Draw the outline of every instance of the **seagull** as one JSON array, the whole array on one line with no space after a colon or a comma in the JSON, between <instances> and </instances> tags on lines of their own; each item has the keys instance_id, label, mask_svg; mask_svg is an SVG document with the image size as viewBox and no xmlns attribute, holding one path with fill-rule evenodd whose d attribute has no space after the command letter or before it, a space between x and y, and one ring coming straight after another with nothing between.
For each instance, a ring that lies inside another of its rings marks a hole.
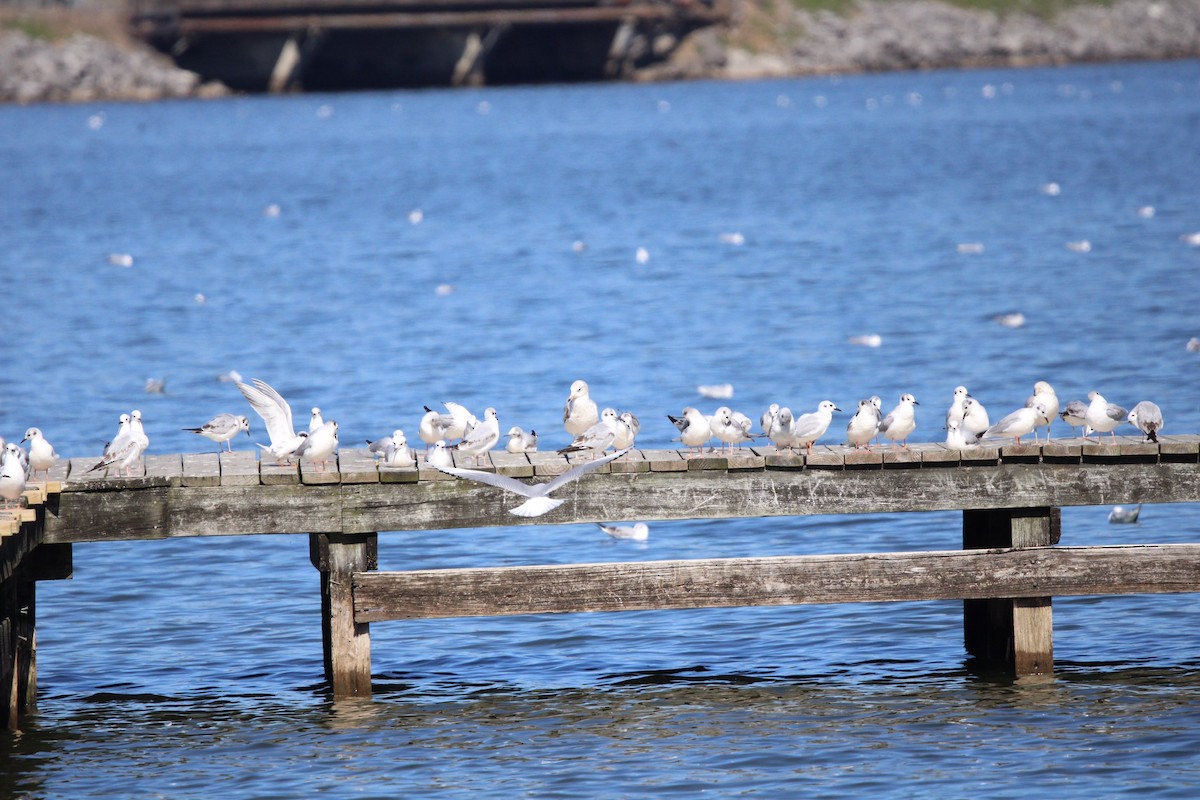
<instances>
[{"instance_id":1,"label":"seagull","mask_svg":"<svg viewBox=\"0 0 1200 800\"><path fill-rule=\"evenodd\" d=\"M1115 428L1127 422L1128 411L1123 407L1110 403L1098 392L1092 391L1088 396L1090 400L1085 417L1088 428L1099 433L1109 432L1115 442Z\"/></svg>"},{"instance_id":2,"label":"seagull","mask_svg":"<svg viewBox=\"0 0 1200 800\"><path fill-rule=\"evenodd\" d=\"M320 407L312 407L310 415L310 420L308 428L308 432L310 435L316 432L324 423L324 421Z\"/></svg>"},{"instance_id":3,"label":"seagull","mask_svg":"<svg viewBox=\"0 0 1200 800\"><path fill-rule=\"evenodd\" d=\"M761 433L765 436L769 435L770 431L775 419L780 411L780 407L778 403L772 403L760 418L760 427Z\"/></svg>"},{"instance_id":4,"label":"seagull","mask_svg":"<svg viewBox=\"0 0 1200 800\"><path fill-rule=\"evenodd\" d=\"M479 457L491 450L498 443L500 435L498 418L495 408L489 406L484 413L484 419L467 432L454 449L463 454L471 457L477 465Z\"/></svg>"},{"instance_id":5,"label":"seagull","mask_svg":"<svg viewBox=\"0 0 1200 800\"><path fill-rule=\"evenodd\" d=\"M3 454L0 458L0 496L4 501L4 508L9 509L15 504L19 507L19 500L26 487L26 472L21 462L20 449L15 443L10 442L5 445Z\"/></svg>"},{"instance_id":6,"label":"seagull","mask_svg":"<svg viewBox=\"0 0 1200 800\"><path fill-rule=\"evenodd\" d=\"M953 392L953 401L947 411L946 417L947 429L951 420L963 420L963 406L965 398L969 396L969 392L965 386L960 385L955 388Z\"/></svg>"},{"instance_id":7,"label":"seagull","mask_svg":"<svg viewBox=\"0 0 1200 800\"><path fill-rule=\"evenodd\" d=\"M1162 430L1163 422L1161 409L1154 403L1150 401L1139 401L1129 413L1127 420L1145 434L1145 441L1158 443L1157 433ZM31 464L33 459L33 449L31 445L30 456Z\"/></svg>"},{"instance_id":8,"label":"seagull","mask_svg":"<svg viewBox=\"0 0 1200 800\"><path fill-rule=\"evenodd\" d=\"M1072 427L1080 427L1084 428L1080 435L1086 435L1086 416L1088 405L1082 401L1078 400L1073 400L1068 402L1067 406L1057 415Z\"/></svg>"},{"instance_id":9,"label":"seagull","mask_svg":"<svg viewBox=\"0 0 1200 800\"><path fill-rule=\"evenodd\" d=\"M580 435L599 422L599 416L596 404L590 397L588 384L582 380L576 380L571 385L568 398L564 406L563 419L564 426L568 433L575 437Z\"/></svg>"},{"instance_id":10,"label":"seagull","mask_svg":"<svg viewBox=\"0 0 1200 800\"><path fill-rule=\"evenodd\" d=\"M129 442L131 417L127 414L121 414L119 418L119 426L117 434L105 445L101 461L87 471L94 471L103 467L106 468L115 462L117 454L123 452Z\"/></svg>"},{"instance_id":11,"label":"seagull","mask_svg":"<svg viewBox=\"0 0 1200 800\"><path fill-rule=\"evenodd\" d=\"M1045 412L1045 421L1039 423L1037 427L1046 427L1046 442L1050 441L1049 431L1052 420L1059 415L1059 401L1053 388L1047 381L1037 381L1034 385L1034 394L1026 400L1026 407L1032 407L1036 404L1040 404ZM1037 432L1035 427L1034 436L1037 441Z\"/></svg>"},{"instance_id":12,"label":"seagull","mask_svg":"<svg viewBox=\"0 0 1200 800\"><path fill-rule=\"evenodd\" d=\"M806 447L807 451L811 454L814 442L825 433L832 420L832 412L841 410L833 402L826 400L820 402L816 412L806 413L795 419L792 432L793 444Z\"/></svg>"},{"instance_id":13,"label":"seagull","mask_svg":"<svg viewBox=\"0 0 1200 800\"><path fill-rule=\"evenodd\" d=\"M432 450L426 452L425 462L438 469L449 468L453 468L453 460L444 440L439 440L432 444Z\"/></svg>"},{"instance_id":14,"label":"seagull","mask_svg":"<svg viewBox=\"0 0 1200 800\"><path fill-rule=\"evenodd\" d=\"M733 412L729 407L721 406L708 421L713 435L723 443L723 448L727 445L731 447L744 442L753 440L754 436L749 433L750 420L738 412Z\"/></svg>"},{"instance_id":15,"label":"seagull","mask_svg":"<svg viewBox=\"0 0 1200 800\"><path fill-rule=\"evenodd\" d=\"M304 461L320 465L320 471L326 471L329 458L336 450L338 446L338 424L334 421L324 421L320 427L308 434L303 442L292 454Z\"/></svg>"},{"instance_id":16,"label":"seagull","mask_svg":"<svg viewBox=\"0 0 1200 800\"><path fill-rule=\"evenodd\" d=\"M688 447L690 456L692 447L702 451L703 447L713 436L709 419L694 407L684 407L681 417L667 416L680 432L678 440Z\"/></svg>"},{"instance_id":17,"label":"seagull","mask_svg":"<svg viewBox=\"0 0 1200 800\"><path fill-rule=\"evenodd\" d=\"M440 439L446 441L463 438L470 429L474 427L477 421L464 406L453 402L444 402L447 413L435 412L427 406L424 406L426 412L419 425L418 432L419 438L426 443L427 449Z\"/></svg>"},{"instance_id":18,"label":"seagull","mask_svg":"<svg viewBox=\"0 0 1200 800\"><path fill-rule=\"evenodd\" d=\"M995 437L1016 439L1016 444L1020 444L1020 437L1029 435L1039 425L1044 423L1046 419L1045 408L1039 403L1035 403L1032 407L1026 406L1011 413L986 430L981 438Z\"/></svg>"},{"instance_id":19,"label":"seagull","mask_svg":"<svg viewBox=\"0 0 1200 800\"><path fill-rule=\"evenodd\" d=\"M52 446L44 437L40 429L31 426L25 433L23 441L30 441L28 459L31 476L35 479L39 471L45 472L48 480L48 472L57 462L59 457Z\"/></svg>"},{"instance_id":20,"label":"seagull","mask_svg":"<svg viewBox=\"0 0 1200 800\"><path fill-rule=\"evenodd\" d=\"M538 439L536 431L532 430L526 433L521 427L512 426L506 434L509 438L505 448L507 452L516 454L536 452Z\"/></svg>"},{"instance_id":21,"label":"seagull","mask_svg":"<svg viewBox=\"0 0 1200 800\"><path fill-rule=\"evenodd\" d=\"M509 509L509 513L524 517L535 517L540 516L556 508L566 501L549 497L549 493L623 455L629 450L621 450L590 461L581 463L545 483L535 484L527 484L513 478L495 473L434 465L439 470L460 478L469 479L493 486L528 498L525 502L515 508Z\"/></svg>"},{"instance_id":22,"label":"seagull","mask_svg":"<svg viewBox=\"0 0 1200 800\"><path fill-rule=\"evenodd\" d=\"M894 448L900 446L907 448L906 438L915 430L915 410L912 406L920 404L912 394L906 393L901 396L898 404L880 423L879 431L885 437L892 440Z\"/></svg>"},{"instance_id":23,"label":"seagull","mask_svg":"<svg viewBox=\"0 0 1200 800\"><path fill-rule=\"evenodd\" d=\"M149 439L145 432L143 426L141 411L136 409L130 412L131 420L130 427L131 437L135 443L138 451L137 456L130 460L131 463L141 457L149 445Z\"/></svg>"},{"instance_id":24,"label":"seagull","mask_svg":"<svg viewBox=\"0 0 1200 800\"><path fill-rule=\"evenodd\" d=\"M372 442L367 440L368 450L377 459L382 458L385 464L391 466L408 466L414 463L414 457L411 450L408 446L406 436L402 429L395 429L391 435Z\"/></svg>"},{"instance_id":25,"label":"seagull","mask_svg":"<svg viewBox=\"0 0 1200 800\"><path fill-rule=\"evenodd\" d=\"M1141 508L1141 503L1131 508L1127 508L1122 506L1116 506L1112 508L1108 516L1108 522L1114 524L1132 524L1137 523Z\"/></svg>"},{"instance_id":26,"label":"seagull","mask_svg":"<svg viewBox=\"0 0 1200 800\"><path fill-rule=\"evenodd\" d=\"M869 447L869 442L877 433L881 417L879 409L875 407L870 399L859 400L858 409L847 424L847 442L856 449Z\"/></svg>"},{"instance_id":27,"label":"seagull","mask_svg":"<svg viewBox=\"0 0 1200 800\"><path fill-rule=\"evenodd\" d=\"M958 450L964 450L974 446L974 441L969 443L964 436L961 429L961 424L959 420L952 419L947 422L947 435L945 443L948 448Z\"/></svg>"},{"instance_id":28,"label":"seagull","mask_svg":"<svg viewBox=\"0 0 1200 800\"><path fill-rule=\"evenodd\" d=\"M281 464L290 459L294 452L303 445L308 433L295 431L291 408L287 401L272 387L260 379L252 379L252 386L239 381L234 383L251 405L264 421L271 445L257 445L275 457L277 463Z\"/></svg>"},{"instance_id":29,"label":"seagull","mask_svg":"<svg viewBox=\"0 0 1200 800\"><path fill-rule=\"evenodd\" d=\"M614 409L606 407L602 412L600 420L574 439L571 444L557 451L562 454L587 450L603 453L608 447L612 446L617 436L619 422Z\"/></svg>"},{"instance_id":30,"label":"seagull","mask_svg":"<svg viewBox=\"0 0 1200 800\"><path fill-rule=\"evenodd\" d=\"M630 411L625 411L618 414L616 422L616 435L612 446L616 449L624 449L632 447L640 428L640 423L636 416Z\"/></svg>"},{"instance_id":31,"label":"seagull","mask_svg":"<svg viewBox=\"0 0 1200 800\"><path fill-rule=\"evenodd\" d=\"M985 431L990 427L990 421L986 410L981 403L972 396L968 394L963 402L963 416L960 428L963 433L964 439L974 438L976 440L980 439Z\"/></svg>"},{"instance_id":32,"label":"seagull","mask_svg":"<svg viewBox=\"0 0 1200 800\"><path fill-rule=\"evenodd\" d=\"M238 416L227 413L221 413L216 416L199 428L185 428L180 430L196 433L218 444L218 451L222 450L220 444L225 443L230 451L232 451L231 440L240 432L245 431L248 437L250 435L249 422L247 416Z\"/></svg>"},{"instance_id":33,"label":"seagull","mask_svg":"<svg viewBox=\"0 0 1200 800\"><path fill-rule=\"evenodd\" d=\"M794 421L792 411L787 407L781 407L778 411L767 434L768 439L773 443L778 450L791 450L795 443L793 435Z\"/></svg>"},{"instance_id":34,"label":"seagull","mask_svg":"<svg viewBox=\"0 0 1200 800\"><path fill-rule=\"evenodd\" d=\"M631 526L607 525L598 522L597 525L603 532L616 539L625 539L635 541L647 541L649 534L649 529L647 523L639 522Z\"/></svg>"}]
</instances>

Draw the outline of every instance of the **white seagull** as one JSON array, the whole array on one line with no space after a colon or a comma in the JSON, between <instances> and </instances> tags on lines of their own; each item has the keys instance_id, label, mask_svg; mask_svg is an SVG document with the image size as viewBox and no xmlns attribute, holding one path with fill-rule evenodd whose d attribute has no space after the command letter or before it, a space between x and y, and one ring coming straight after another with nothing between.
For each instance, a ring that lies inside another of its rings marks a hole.
<instances>
[{"instance_id":1,"label":"white seagull","mask_svg":"<svg viewBox=\"0 0 1200 800\"><path fill-rule=\"evenodd\" d=\"M612 446L616 449L622 449L631 448L640 429L640 423L636 416L630 411L625 411L618 414L616 422L616 435Z\"/></svg>"},{"instance_id":2,"label":"white seagull","mask_svg":"<svg viewBox=\"0 0 1200 800\"><path fill-rule=\"evenodd\" d=\"M303 442L292 454L305 461L320 465L320 471L325 471L330 457L338 448L338 425L334 420L325 421L316 430L309 433Z\"/></svg>"},{"instance_id":3,"label":"white seagull","mask_svg":"<svg viewBox=\"0 0 1200 800\"><path fill-rule=\"evenodd\" d=\"M14 443L9 442L5 445L3 453L0 457L0 496L4 501L4 508L11 508L20 498L26 487L26 472L20 454L20 448Z\"/></svg>"},{"instance_id":4,"label":"white seagull","mask_svg":"<svg viewBox=\"0 0 1200 800\"><path fill-rule=\"evenodd\" d=\"M513 478L495 473L435 465L438 469L454 476L479 482L526 497L527 501L512 509L508 512L523 517L535 517L540 516L556 508L566 501L549 497L549 493L623 455L629 450L621 450L596 459L579 464L545 483L535 484L527 484Z\"/></svg>"},{"instance_id":5,"label":"white seagull","mask_svg":"<svg viewBox=\"0 0 1200 800\"><path fill-rule=\"evenodd\" d=\"M723 406L719 408L709 420L710 429L713 435L723 443L722 447L728 446L732 448L741 443L753 440L754 436L748 432L752 422L743 414L733 411L728 407Z\"/></svg>"},{"instance_id":6,"label":"white seagull","mask_svg":"<svg viewBox=\"0 0 1200 800\"><path fill-rule=\"evenodd\" d=\"M587 450L602 453L609 447L613 445L618 433L618 426L624 425L617 418L615 410L611 408L604 408L599 421L580 434L575 437L571 444L557 451L562 454Z\"/></svg>"},{"instance_id":7,"label":"white seagull","mask_svg":"<svg viewBox=\"0 0 1200 800\"><path fill-rule=\"evenodd\" d=\"M509 438L505 448L507 452L516 454L536 452L538 437L536 431L532 430L526 432L521 428L517 426L512 426L506 434Z\"/></svg>"},{"instance_id":8,"label":"white seagull","mask_svg":"<svg viewBox=\"0 0 1200 800\"><path fill-rule=\"evenodd\" d=\"M649 529L647 523L639 522L631 526L607 525L598 522L597 525L603 532L616 539L625 539L635 541L647 541L649 534Z\"/></svg>"},{"instance_id":9,"label":"white seagull","mask_svg":"<svg viewBox=\"0 0 1200 800\"><path fill-rule=\"evenodd\" d=\"M117 434L105 445L101 461L87 471L93 471L110 466L117 460L117 454L123 454L129 443L131 417L124 413L119 416L119 426Z\"/></svg>"},{"instance_id":10,"label":"white seagull","mask_svg":"<svg viewBox=\"0 0 1200 800\"><path fill-rule=\"evenodd\" d=\"M1128 411L1123 407L1110 403L1098 392L1092 390L1088 396L1090 401L1085 416L1088 429L1100 433L1109 432L1115 442L1115 428L1127 422Z\"/></svg>"},{"instance_id":11,"label":"white seagull","mask_svg":"<svg viewBox=\"0 0 1200 800\"><path fill-rule=\"evenodd\" d=\"M308 428L308 432L310 435L317 431L324 423L324 421L320 407L312 407L310 414L310 420Z\"/></svg>"},{"instance_id":12,"label":"white seagull","mask_svg":"<svg viewBox=\"0 0 1200 800\"><path fill-rule=\"evenodd\" d=\"M239 416L227 413L221 413L216 416L199 428L185 428L181 430L195 433L218 444L218 451L222 450L220 444L225 443L229 450L232 451L231 440L239 433L243 431L250 436L249 419L245 416Z\"/></svg>"},{"instance_id":13,"label":"white seagull","mask_svg":"<svg viewBox=\"0 0 1200 800\"><path fill-rule=\"evenodd\" d=\"M994 437L1015 439L1016 443L1020 445L1020 438L1033 432L1037 426L1044 424L1046 417L1045 408L1039 403L1035 403L1032 407L1026 406L1011 413L985 431L982 438Z\"/></svg>"},{"instance_id":14,"label":"white seagull","mask_svg":"<svg viewBox=\"0 0 1200 800\"><path fill-rule=\"evenodd\" d=\"M768 439L774 444L777 450L791 450L795 443L793 435L794 420L792 411L787 407L781 407L775 416L770 429L767 434Z\"/></svg>"},{"instance_id":15,"label":"white seagull","mask_svg":"<svg viewBox=\"0 0 1200 800\"><path fill-rule=\"evenodd\" d=\"M1161 409L1154 403L1150 401L1139 401L1130 412L1127 419L1145 435L1145 441L1158 443L1157 434L1162 430L1163 420ZM33 462L33 449L31 445L30 454L31 465Z\"/></svg>"},{"instance_id":16,"label":"white seagull","mask_svg":"<svg viewBox=\"0 0 1200 800\"><path fill-rule=\"evenodd\" d=\"M893 441L893 446L907 448L907 438L915 429L915 411L914 406L920 404L912 394L906 393L900 397L898 405L881 421L879 431L885 437Z\"/></svg>"},{"instance_id":17,"label":"white seagull","mask_svg":"<svg viewBox=\"0 0 1200 800\"><path fill-rule=\"evenodd\" d=\"M877 433L881 417L880 410L868 399L859 400L858 409L847 424L847 442L856 449L868 447L871 440Z\"/></svg>"},{"instance_id":18,"label":"white seagull","mask_svg":"<svg viewBox=\"0 0 1200 800\"><path fill-rule=\"evenodd\" d=\"M287 401L272 387L260 379L252 379L252 386L241 382L234 382L238 389L264 421L271 445L257 445L269 453L281 464L288 460L303 444L309 433L295 431L291 408Z\"/></svg>"},{"instance_id":19,"label":"white seagull","mask_svg":"<svg viewBox=\"0 0 1200 800\"><path fill-rule=\"evenodd\" d=\"M811 455L814 442L825 434L832 420L833 411L842 411L833 402L826 400L820 402L817 411L804 414L794 420L792 435L794 445L804 446Z\"/></svg>"},{"instance_id":20,"label":"white seagull","mask_svg":"<svg viewBox=\"0 0 1200 800\"><path fill-rule=\"evenodd\" d=\"M1072 427L1083 428L1080 434L1086 436L1086 416L1088 405L1080 400L1070 400L1063 411L1057 415Z\"/></svg>"},{"instance_id":21,"label":"white seagull","mask_svg":"<svg viewBox=\"0 0 1200 800\"><path fill-rule=\"evenodd\" d=\"M968 394L963 402L963 415L960 427L965 440L973 439L979 440L990 426L988 413L981 403L975 398Z\"/></svg>"},{"instance_id":22,"label":"white seagull","mask_svg":"<svg viewBox=\"0 0 1200 800\"><path fill-rule=\"evenodd\" d=\"M49 471L57 462L59 457L52 446L44 437L40 429L31 426L25 433L23 441L29 441L28 465L31 472L31 477L36 479L38 472L45 472L47 480Z\"/></svg>"},{"instance_id":23,"label":"white seagull","mask_svg":"<svg viewBox=\"0 0 1200 800\"><path fill-rule=\"evenodd\" d=\"M1059 414L1060 403L1054 389L1047 381L1037 381L1034 385L1034 394L1026 400L1026 406L1031 407L1036 404L1040 404L1045 412L1045 420L1037 426L1046 428L1046 442L1050 441L1049 432L1051 423ZM1035 427L1034 436L1037 441L1037 432Z\"/></svg>"},{"instance_id":24,"label":"white seagull","mask_svg":"<svg viewBox=\"0 0 1200 800\"><path fill-rule=\"evenodd\" d=\"M472 458L477 465L479 457L485 454L497 445L500 437L499 424L496 409L489 406L484 413L484 419L471 428L454 448L459 452Z\"/></svg>"},{"instance_id":25,"label":"white seagull","mask_svg":"<svg viewBox=\"0 0 1200 800\"><path fill-rule=\"evenodd\" d=\"M712 437L712 430L708 418L694 407L684 407L681 417L667 416L680 432L678 440L688 447L690 456L692 448L702 451L703 447Z\"/></svg>"},{"instance_id":26,"label":"white seagull","mask_svg":"<svg viewBox=\"0 0 1200 800\"><path fill-rule=\"evenodd\" d=\"M427 451L425 458L426 463L439 469L449 468L453 468L453 460L451 454L444 441L439 440L433 444L431 450Z\"/></svg>"},{"instance_id":27,"label":"white seagull","mask_svg":"<svg viewBox=\"0 0 1200 800\"><path fill-rule=\"evenodd\" d=\"M566 430L573 437L579 436L599 421L599 415L597 405L589 396L589 387L586 381L576 380L571 385L568 398L564 406L563 423Z\"/></svg>"}]
</instances>

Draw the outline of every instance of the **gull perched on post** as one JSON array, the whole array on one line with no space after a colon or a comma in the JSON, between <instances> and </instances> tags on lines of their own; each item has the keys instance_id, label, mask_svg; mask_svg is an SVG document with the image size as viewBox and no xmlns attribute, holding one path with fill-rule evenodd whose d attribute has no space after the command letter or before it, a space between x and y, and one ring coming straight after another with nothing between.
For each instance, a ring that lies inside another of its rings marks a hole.
<instances>
[{"instance_id":1,"label":"gull perched on post","mask_svg":"<svg viewBox=\"0 0 1200 800\"><path fill-rule=\"evenodd\" d=\"M1035 403L1032 407L1026 406L1011 413L985 431L981 438L995 437L1015 439L1016 443L1020 445L1020 438L1033 432L1037 426L1044 424L1047 417L1045 409L1040 403Z\"/></svg>"},{"instance_id":2,"label":"gull perched on post","mask_svg":"<svg viewBox=\"0 0 1200 800\"><path fill-rule=\"evenodd\" d=\"M624 455L629 450L620 450L593 460L581 463L545 483L535 484L527 484L509 476L477 470L464 469L433 464L439 470L460 478L476 481L517 494L528 499L516 508L509 509L509 513L524 517L535 517L540 516L556 508L566 501L549 497L549 494L562 486Z\"/></svg>"},{"instance_id":3,"label":"gull perched on post","mask_svg":"<svg viewBox=\"0 0 1200 800\"><path fill-rule=\"evenodd\" d=\"M455 449L459 452L471 457L476 464L479 457L491 450L498 443L500 435L497 413L495 408L489 407L484 411L484 419L467 432Z\"/></svg>"},{"instance_id":4,"label":"gull perched on post","mask_svg":"<svg viewBox=\"0 0 1200 800\"><path fill-rule=\"evenodd\" d=\"M810 454L815 441L825 434L832 420L833 411L842 411L831 401L826 400L820 402L817 411L803 414L794 420L792 432L793 445L805 447Z\"/></svg>"},{"instance_id":5,"label":"gull perched on post","mask_svg":"<svg viewBox=\"0 0 1200 800\"><path fill-rule=\"evenodd\" d=\"M1034 385L1034 394L1027 399L1025 407L1032 407L1036 404L1040 404L1045 412L1045 420L1036 427L1046 427L1046 442L1050 441L1049 432L1052 421L1059 415L1059 400L1052 386L1047 381L1037 381ZM1034 436L1037 441L1037 431L1035 427Z\"/></svg>"},{"instance_id":6,"label":"gull perched on post","mask_svg":"<svg viewBox=\"0 0 1200 800\"><path fill-rule=\"evenodd\" d=\"M1139 401L1130 412L1127 419L1145 435L1145 442L1158 442L1157 434L1161 431L1163 424L1163 418L1161 410L1156 404L1150 401ZM31 446L30 459L32 465L32 448Z\"/></svg>"},{"instance_id":7,"label":"gull perched on post","mask_svg":"<svg viewBox=\"0 0 1200 800\"><path fill-rule=\"evenodd\" d=\"M508 442L506 443L505 450L510 453L517 454L536 452L538 437L536 431L530 430L528 433L518 426L512 426L506 434L509 438Z\"/></svg>"},{"instance_id":8,"label":"gull perched on post","mask_svg":"<svg viewBox=\"0 0 1200 800\"><path fill-rule=\"evenodd\" d=\"M596 403L590 398L588 385L586 381L576 380L571 385L568 398L564 406L563 421L564 426L568 433L575 437L582 434L599 421L599 415Z\"/></svg>"},{"instance_id":9,"label":"gull perched on post","mask_svg":"<svg viewBox=\"0 0 1200 800\"><path fill-rule=\"evenodd\" d=\"M29 470L32 478L36 479L38 472L45 472L48 480L48 472L57 462L59 457L52 446L44 437L41 430L35 427L30 427L25 433L23 441L30 441L28 457Z\"/></svg>"},{"instance_id":10,"label":"gull perched on post","mask_svg":"<svg viewBox=\"0 0 1200 800\"><path fill-rule=\"evenodd\" d=\"M4 508L10 508L14 502L18 501L26 487L26 471L20 455L20 448L14 443L10 442L5 445L3 453L0 457L0 496L4 501Z\"/></svg>"},{"instance_id":11,"label":"gull perched on post","mask_svg":"<svg viewBox=\"0 0 1200 800\"><path fill-rule=\"evenodd\" d=\"M1109 432L1115 442L1115 428L1127 422L1128 411L1123 407L1110 403L1098 392L1092 390L1088 396L1090 401L1085 416L1085 420L1089 429L1100 433Z\"/></svg>"},{"instance_id":12,"label":"gull perched on post","mask_svg":"<svg viewBox=\"0 0 1200 800\"><path fill-rule=\"evenodd\" d=\"M913 406L919 403L912 394L906 393L901 396L899 404L881 421L879 430L883 436L893 441L893 446L907 448L907 438L915 429L915 410Z\"/></svg>"},{"instance_id":13,"label":"gull perched on post","mask_svg":"<svg viewBox=\"0 0 1200 800\"><path fill-rule=\"evenodd\" d=\"M611 408L604 408L599 421L574 438L571 444L557 451L561 454L588 450L593 452L593 456L597 452L603 453L609 447L613 445L618 433L618 426L622 425L618 419L615 410Z\"/></svg>"},{"instance_id":14,"label":"gull perched on post","mask_svg":"<svg viewBox=\"0 0 1200 800\"><path fill-rule=\"evenodd\" d=\"M702 451L703 447L712 437L712 429L708 418L698 410L693 407L685 407L681 417L667 416L680 432L678 440L688 447L690 456L692 447Z\"/></svg>"},{"instance_id":15,"label":"gull perched on post","mask_svg":"<svg viewBox=\"0 0 1200 800\"><path fill-rule=\"evenodd\" d=\"M287 402L275 389L265 382L254 378L251 386L241 382L234 382L237 387L264 421L271 444L258 446L272 455L280 465L289 460L304 443L309 434L305 432L297 433L294 427L291 407Z\"/></svg>"},{"instance_id":16,"label":"gull perched on post","mask_svg":"<svg viewBox=\"0 0 1200 800\"><path fill-rule=\"evenodd\" d=\"M858 409L847 425L847 442L856 449L868 447L872 438L877 435L882 416L878 408L867 398L859 401Z\"/></svg>"},{"instance_id":17,"label":"gull perched on post","mask_svg":"<svg viewBox=\"0 0 1200 800\"><path fill-rule=\"evenodd\" d=\"M230 452L232 451L231 440L239 433L243 431L250 436L249 419L245 416L239 416L227 413L220 413L202 426L197 428L183 428L182 430L195 433L218 444L218 451L223 449L219 446L224 442Z\"/></svg>"}]
</instances>

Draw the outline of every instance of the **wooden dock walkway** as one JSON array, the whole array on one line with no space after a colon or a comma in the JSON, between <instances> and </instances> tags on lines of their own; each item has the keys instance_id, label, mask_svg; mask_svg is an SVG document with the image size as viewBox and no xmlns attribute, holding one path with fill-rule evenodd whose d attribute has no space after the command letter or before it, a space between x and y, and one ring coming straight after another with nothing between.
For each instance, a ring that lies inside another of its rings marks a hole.
<instances>
[{"instance_id":1,"label":"wooden dock walkway","mask_svg":"<svg viewBox=\"0 0 1200 800\"><path fill-rule=\"evenodd\" d=\"M1200 544L1058 548L1061 506L1200 502L1200 436L1172 436L1153 444L1130 437L1096 443L1073 439L1038 445L983 447L961 452L934 443L866 451L820 445L809 455L781 454L764 447L692 457L675 450L636 450L554 493L565 504L534 520L506 513L522 499L476 482L461 481L425 465L403 468L380 466L363 450L343 450L329 471L259 462L251 452L148 455L143 474L121 478L88 471L99 457L63 460L44 484L30 484L27 509L0 518L4 586L0 623L0 686L10 687L10 727L35 700L34 584L70 576L72 543L192 536L309 533L311 562L321 572L324 664L335 697L370 695L370 623L412 618L940 599L963 601L966 649L981 663L997 664L1018 676L1052 671L1052 596L1200 591ZM378 571L378 532L538 524L963 510L963 550L386 572ZM572 462L556 453L499 454L484 468L532 480L563 473Z\"/></svg>"}]
</instances>

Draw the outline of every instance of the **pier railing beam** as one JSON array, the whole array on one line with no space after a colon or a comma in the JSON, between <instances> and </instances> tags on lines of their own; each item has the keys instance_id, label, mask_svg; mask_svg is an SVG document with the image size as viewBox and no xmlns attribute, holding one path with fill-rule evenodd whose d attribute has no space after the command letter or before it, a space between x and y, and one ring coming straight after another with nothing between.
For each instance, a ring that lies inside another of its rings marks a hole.
<instances>
[{"instance_id":1,"label":"pier railing beam","mask_svg":"<svg viewBox=\"0 0 1200 800\"><path fill-rule=\"evenodd\" d=\"M352 578L355 573L378 569L378 544L377 533L364 534L310 534L310 559L321 575L322 617L322 635L325 677L331 686L334 699L371 696L371 664L369 623L355 623Z\"/></svg>"},{"instance_id":2,"label":"pier railing beam","mask_svg":"<svg viewBox=\"0 0 1200 800\"><path fill-rule=\"evenodd\" d=\"M1016 677L1053 673L1052 601L1047 597L964 600L964 641L967 650L983 668L1000 668ZM1059 508L965 510L963 517L963 549L1044 547L1057 543L1060 535L1061 515Z\"/></svg>"}]
</instances>

